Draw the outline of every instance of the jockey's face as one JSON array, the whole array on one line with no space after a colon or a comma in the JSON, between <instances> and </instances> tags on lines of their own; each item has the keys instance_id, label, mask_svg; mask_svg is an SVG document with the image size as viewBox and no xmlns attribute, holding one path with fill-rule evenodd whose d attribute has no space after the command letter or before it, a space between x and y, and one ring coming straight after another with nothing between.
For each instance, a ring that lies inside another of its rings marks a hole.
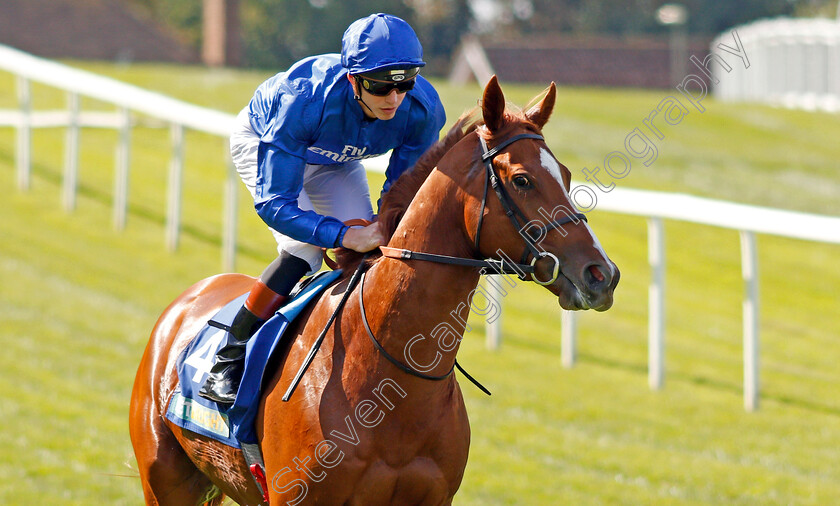
<instances>
[{"instance_id":1,"label":"jockey's face","mask_svg":"<svg viewBox=\"0 0 840 506\"><path fill-rule=\"evenodd\" d=\"M359 104L366 116L372 119L388 120L393 119L398 109L405 97L405 93L400 93L395 89L383 97L371 94L362 87L357 85L357 81L353 75L348 74L348 78L356 92L361 94L362 101Z\"/></svg>"}]
</instances>

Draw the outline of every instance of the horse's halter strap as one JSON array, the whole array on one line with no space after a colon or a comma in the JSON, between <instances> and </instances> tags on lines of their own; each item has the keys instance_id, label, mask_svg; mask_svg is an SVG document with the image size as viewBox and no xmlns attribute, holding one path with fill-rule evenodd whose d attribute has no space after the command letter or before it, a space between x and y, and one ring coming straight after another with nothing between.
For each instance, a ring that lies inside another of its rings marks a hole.
<instances>
[{"instance_id":1,"label":"horse's halter strap","mask_svg":"<svg viewBox=\"0 0 840 506\"><path fill-rule=\"evenodd\" d=\"M574 213L559 220L555 220L539 228L529 226L529 230L536 230L538 236L529 235L529 240L525 239L526 247L519 264L495 259L472 259L420 252L396 248L380 247L384 256L392 258L425 260L440 263L478 267L489 269L498 274L516 274L523 278L528 273L537 284L549 285L555 282L560 274L560 261L555 255L537 248L534 243L550 231L571 222L576 223L588 220L583 213ZM482 153L482 158L486 171L485 184L475 237L475 250L479 252L480 235L487 202L488 189L491 185L501 204L504 211L517 231L522 232L529 222L527 218L510 198L500 180L493 165L493 160L504 148L521 139L545 140L542 136L535 134L520 134L507 139L490 150L484 139L479 136ZM555 262L551 278L544 281L537 278L535 274L535 263L543 257L549 257ZM530 255L532 259L529 265L525 263Z\"/></svg>"},{"instance_id":2,"label":"horse's halter strap","mask_svg":"<svg viewBox=\"0 0 840 506\"><path fill-rule=\"evenodd\" d=\"M485 187L475 238L475 249L479 252L481 228L483 220L488 190L488 186L492 186L502 206L504 211L517 231L523 233L529 221L527 218L509 196L501 183L492 160L506 147L520 139L533 139L544 141L543 136L536 134L519 134L508 139L489 150L485 140L479 135L479 139L482 150L482 158L486 171ZM528 257L532 255L532 260L529 266L533 270L537 261L545 256L553 259L554 265L551 278L545 281L538 279L534 271L530 271L533 280L537 283L543 285L550 285L556 281L560 273L560 261L555 255L537 248L535 242L550 231L571 222L588 221L583 213L574 213L559 220L555 220L535 229L538 233L535 237L529 233L525 242L526 248L519 262L524 265Z\"/></svg>"},{"instance_id":3,"label":"horse's halter strap","mask_svg":"<svg viewBox=\"0 0 840 506\"><path fill-rule=\"evenodd\" d=\"M453 366L445 375L439 376L426 375L407 366L389 354L375 337L369 325L364 307L364 299L363 295L364 285L364 277L367 265L365 261L370 253L366 253L351 277L339 302L331 316L305 358L282 399L287 403L319 350L327 332L342 309L356 286L359 286L359 302L361 317L365 328L376 349L389 361L403 371L414 376L424 379L437 381L445 379L450 376L455 367L487 395L492 395L489 391L462 368L456 359Z\"/></svg>"}]
</instances>

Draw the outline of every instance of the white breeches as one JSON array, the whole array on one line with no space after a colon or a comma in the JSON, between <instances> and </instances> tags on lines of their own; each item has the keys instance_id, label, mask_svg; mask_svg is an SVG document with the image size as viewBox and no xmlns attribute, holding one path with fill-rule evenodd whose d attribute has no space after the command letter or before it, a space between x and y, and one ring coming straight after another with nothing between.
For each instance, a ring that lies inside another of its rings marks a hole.
<instances>
[{"instance_id":1,"label":"white breeches","mask_svg":"<svg viewBox=\"0 0 840 506\"><path fill-rule=\"evenodd\" d=\"M307 164L304 169L303 188L298 198L298 206L303 210L313 210L319 214L336 218L342 221L358 218L372 220L373 213L368 184L364 166L358 160L342 164L328 165L317 165ZM230 139L232 159L237 171L251 194L254 198L257 175L257 155L260 138L251 127L247 107L238 114L236 125ZM278 245L278 253L287 252L307 261L314 272L320 269L322 258L322 251L319 247L290 238L269 227Z\"/></svg>"}]
</instances>

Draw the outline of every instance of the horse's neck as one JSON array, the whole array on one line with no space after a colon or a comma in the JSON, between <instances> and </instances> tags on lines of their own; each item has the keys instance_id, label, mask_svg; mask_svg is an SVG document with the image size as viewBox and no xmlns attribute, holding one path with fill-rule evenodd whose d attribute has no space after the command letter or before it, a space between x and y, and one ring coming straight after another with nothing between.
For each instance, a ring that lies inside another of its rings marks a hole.
<instances>
[{"instance_id":1,"label":"horse's neck","mask_svg":"<svg viewBox=\"0 0 840 506\"><path fill-rule=\"evenodd\" d=\"M425 372L430 375L443 375L452 368L469 312L470 296L478 282L479 276L476 269L415 260L382 259L369 273L365 288L366 309L370 326L377 338L391 355L409 365L426 365L438 362L433 369ZM470 243L463 230L463 207L459 204L453 187L447 192L424 191L425 187L418 194L388 246L423 252L463 257L471 255ZM409 357L405 353L410 344Z\"/></svg>"}]
</instances>

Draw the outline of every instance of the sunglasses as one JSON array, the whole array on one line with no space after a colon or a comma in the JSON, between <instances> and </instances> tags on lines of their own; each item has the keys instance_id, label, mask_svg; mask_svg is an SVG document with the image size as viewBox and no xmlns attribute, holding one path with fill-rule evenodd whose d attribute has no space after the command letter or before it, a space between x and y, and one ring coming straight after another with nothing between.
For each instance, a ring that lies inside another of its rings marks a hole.
<instances>
[{"instance_id":1,"label":"sunglasses","mask_svg":"<svg viewBox=\"0 0 840 506\"><path fill-rule=\"evenodd\" d=\"M356 75L356 78L359 79L361 86L369 93L376 96L386 96L391 93L391 91L395 89L401 94L413 89L416 79L414 78L397 82L391 81L376 80L365 77L361 75Z\"/></svg>"}]
</instances>

